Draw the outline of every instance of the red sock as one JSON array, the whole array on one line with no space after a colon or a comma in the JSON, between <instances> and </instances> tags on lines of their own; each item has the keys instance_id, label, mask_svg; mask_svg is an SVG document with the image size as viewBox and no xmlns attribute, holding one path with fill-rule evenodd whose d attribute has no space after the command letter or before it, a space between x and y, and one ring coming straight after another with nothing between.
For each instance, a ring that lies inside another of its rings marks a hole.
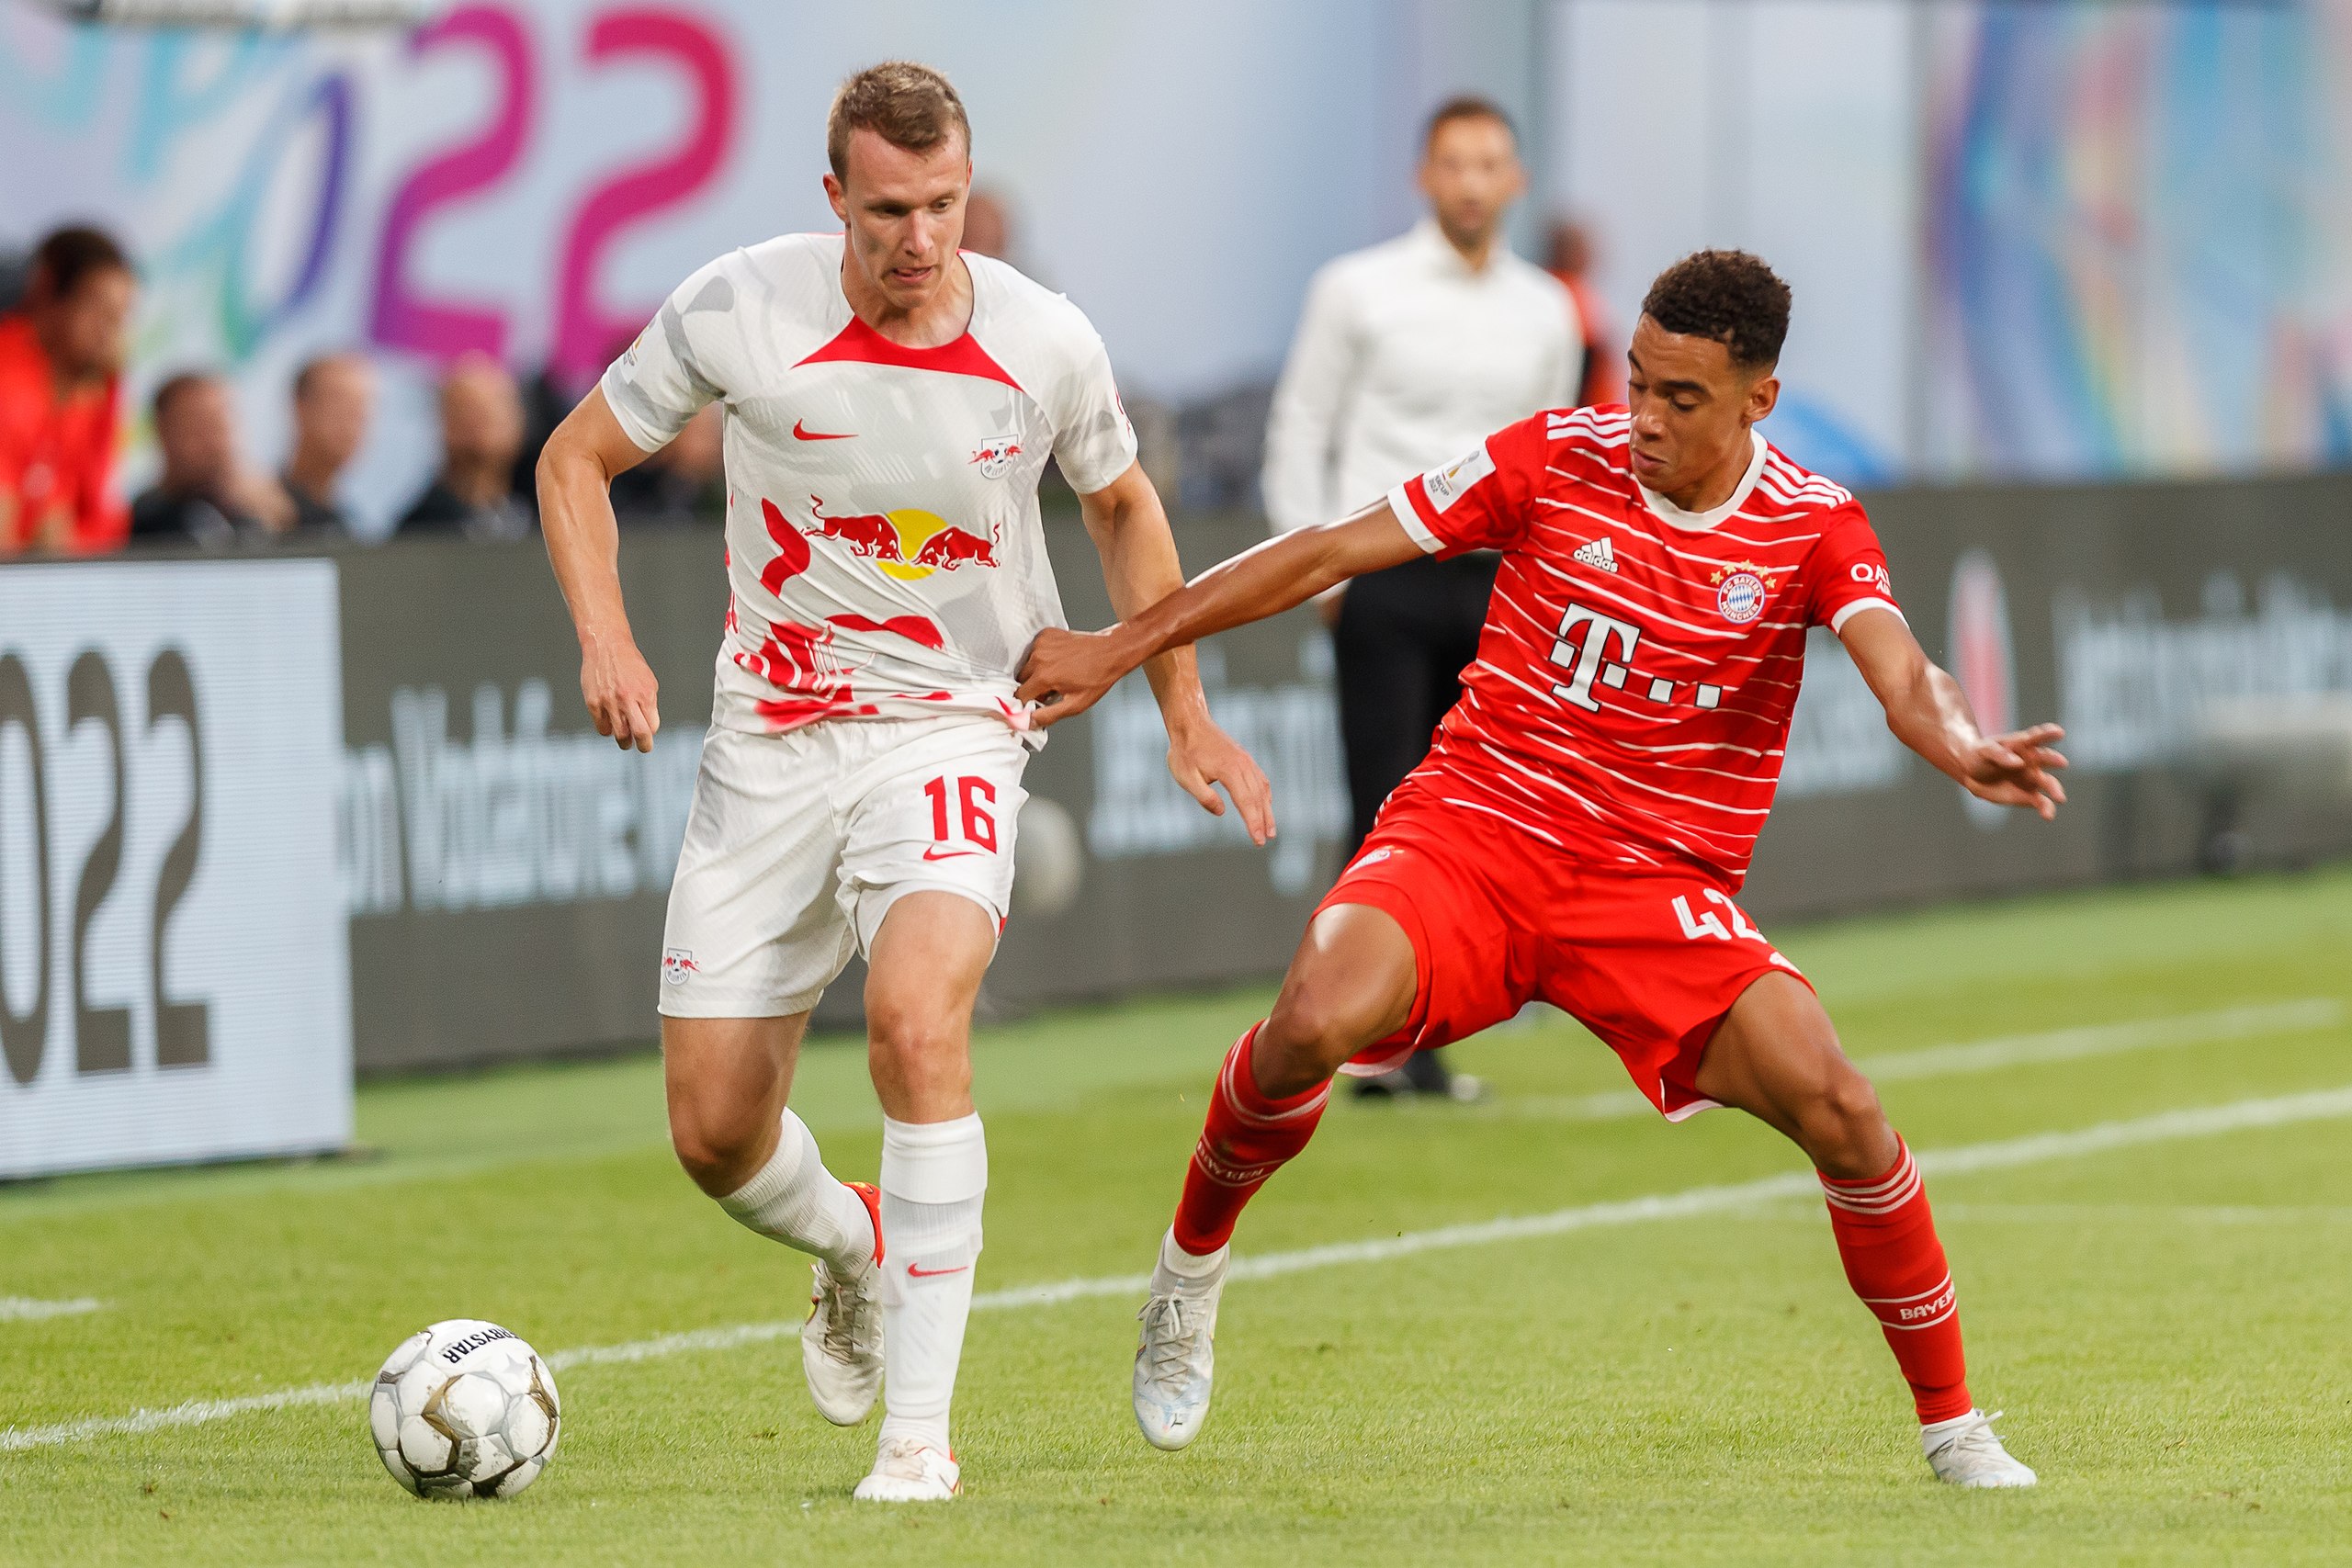
<instances>
[{"instance_id":1,"label":"red sock","mask_svg":"<svg viewBox=\"0 0 2352 1568\"><path fill-rule=\"evenodd\" d=\"M1244 1033L1228 1053L1219 1071L1203 1133L1193 1155L1173 1224L1174 1239L1185 1252L1201 1257L1227 1244L1242 1209L1273 1172L1302 1150L1311 1137L1329 1095L1329 1082L1289 1100L1270 1100L1258 1089L1250 1065L1250 1049L1262 1022Z\"/></svg>"},{"instance_id":2,"label":"red sock","mask_svg":"<svg viewBox=\"0 0 2352 1568\"><path fill-rule=\"evenodd\" d=\"M1964 1416L1973 1407L1965 1385L1964 1357L1954 1289L1917 1168L1908 1148L1898 1142L1899 1158L1883 1177L1853 1182L1820 1176L1846 1274L1855 1292L1874 1314L1913 1393L1920 1421L1926 1425Z\"/></svg>"}]
</instances>

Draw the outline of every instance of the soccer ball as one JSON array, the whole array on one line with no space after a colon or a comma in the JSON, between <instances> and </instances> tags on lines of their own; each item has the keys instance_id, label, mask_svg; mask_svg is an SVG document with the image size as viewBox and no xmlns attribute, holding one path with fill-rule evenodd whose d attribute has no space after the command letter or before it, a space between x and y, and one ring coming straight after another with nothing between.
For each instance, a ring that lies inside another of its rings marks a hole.
<instances>
[{"instance_id":1,"label":"soccer ball","mask_svg":"<svg viewBox=\"0 0 2352 1568\"><path fill-rule=\"evenodd\" d=\"M411 1493L428 1498L510 1497L527 1487L553 1458L560 1435L560 1409L551 1371L531 1347L504 1328L478 1319L439 1322L406 1339L384 1362L370 1391L369 1423L376 1448L391 1475Z\"/></svg>"}]
</instances>

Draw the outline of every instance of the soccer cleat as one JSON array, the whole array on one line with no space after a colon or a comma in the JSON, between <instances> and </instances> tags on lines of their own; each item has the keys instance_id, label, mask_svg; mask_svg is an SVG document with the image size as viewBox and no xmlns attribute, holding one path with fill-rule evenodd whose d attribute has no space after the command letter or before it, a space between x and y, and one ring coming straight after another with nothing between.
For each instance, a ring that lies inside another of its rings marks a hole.
<instances>
[{"instance_id":1,"label":"soccer cleat","mask_svg":"<svg viewBox=\"0 0 2352 1568\"><path fill-rule=\"evenodd\" d=\"M1921 1427L1923 1452L1939 1480L1968 1488L2030 1487L2038 1483L2036 1472L2009 1455L1990 1425L1999 1415L1973 1410L1965 1416Z\"/></svg>"},{"instance_id":2,"label":"soccer cleat","mask_svg":"<svg viewBox=\"0 0 2352 1568\"><path fill-rule=\"evenodd\" d=\"M805 1374L812 1400L821 1416L837 1426L853 1426L864 1421L876 1401L884 1373L884 1341L879 1265L883 1253L878 1191L869 1184L845 1183L865 1204L873 1220L876 1241L874 1266L846 1279L821 1259L815 1264L810 1314L800 1334Z\"/></svg>"},{"instance_id":3,"label":"soccer cleat","mask_svg":"<svg viewBox=\"0 0 2352 1568\"><path fill-rule=\"evenodd\" d=\"M1220 1256L1212 1272L1192 1280L1170 1271L1164 1260L1154 1269L1148 1299L1138 1314L1141 1326L1133 1375L1133 1408L1141 1432L1154 1447L1171 1452L1185 1448L1200 1434L1209 1410L1214 1371L1213 1338L1226 1270L1226 1258Z\"/></svg>"},{"instance_id":4,"label":"soccer cleat","mask_svg":"<svg viewBox=\"0 0 2352 1568\"><path fill-rule=\"evenodd\" d=\"M885 1502L949 1501L960 1494L960 1467L953 1456L919 1438L885 1439L870 1473L857 1484L854 1494L855 1500Z\"/></svg>"}]
</instances>

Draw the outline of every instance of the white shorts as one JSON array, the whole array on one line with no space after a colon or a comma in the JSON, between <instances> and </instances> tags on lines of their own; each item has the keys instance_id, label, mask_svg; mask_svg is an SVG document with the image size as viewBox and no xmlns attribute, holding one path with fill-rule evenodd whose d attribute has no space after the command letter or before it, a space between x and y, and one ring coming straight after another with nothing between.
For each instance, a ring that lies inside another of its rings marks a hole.
<instances>
[{"instance_id":1,"label":"white shorts","mask_svg":"<svg viewBox=\"0 0 2352 1568\"><path fill-rule=\"evenodd\" d=\"M867 953L888 908L906 893L930 889L960 894L983 907L1001 930L1012 886L1015 826L1025 794L1020 783L1029 752L1012 730L993 716L956 716L825 721L774 737L714 728L708 735L667 911L659 1009L668 1016L740 1018L786 1016L808 1011L854 953Z\"/></svg>"}]
</instances>

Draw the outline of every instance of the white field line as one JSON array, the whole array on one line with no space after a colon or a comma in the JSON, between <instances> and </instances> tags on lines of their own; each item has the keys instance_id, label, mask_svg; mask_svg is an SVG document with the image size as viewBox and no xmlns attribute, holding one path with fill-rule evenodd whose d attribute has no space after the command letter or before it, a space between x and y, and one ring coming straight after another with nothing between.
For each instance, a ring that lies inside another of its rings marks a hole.
<instances>
[{"instance_id":1,"label":"white field line","mask_svg":"<svg viewBox=\"0 0 2352 1568\"><path fill-rule=\"evenodd\" d=\"M1736 1210L1818 1191L1815 1176L1801 1170L1755 1179L1353 1242L1234 1259L1230 1279L1261 1280L1344 1264L1377 1262L1427 1252ZM2352 1116L2352 1084L2330 1089L2168 1111L2146 1117L1943 1150L1917 1152L1918 1164L1927 1171L1947 1175L2014 1168L2153 1144ZM119 1435L206 1424L247 1413L360 1400L369 1390L368 1382L322 1384L225 1400L196 1401L129 1414L0 1431L0 1452L23 1451ZM797 1337L797 1323L776 1322L731 1325L559 1352L548 1359L555 1368L650 1359L692 1351L716 1350ZM1086 1298L1138 1295L1148 1283L1146 1274L1074 1280L976 1294L973 1309L988 1311L1041 1306Z\"/></svg>"},{"instance_id":2,"label":"white field line","mask_svg":"<svg viewBox=\"0 0 2352 1568\"><path fill-rule=\"evenodd\" d=\"M100 1311L105 1303L93 1298L78 1298L67 1300L44 1300L15 1296L0 1296L0 1322L41 1320L57 1317L85 1314Z\"/></svg>"},{"instance_id":3,"label":"white field line","mask_svg":"<svg viewBox=\"0 0 2352 1568\"><path fill-rule=\"evenodd\" d=\"M1877 1083L1973 1074L2150 1050L2176 1048L2316 1031L2335 1026L2346 1017L2345 1004L2335 998L2318 998L2267 1004L2240 1006L2197 1013L2004 1036L1860 1058L1855 1065ZM1605 1120L1655 1115L1655 1108L1638 1091L1614 1090L1582 1096L1506 1099L1470 1108L1474 1113L1502 1119Z\"/></svg>"}]
</instances>

